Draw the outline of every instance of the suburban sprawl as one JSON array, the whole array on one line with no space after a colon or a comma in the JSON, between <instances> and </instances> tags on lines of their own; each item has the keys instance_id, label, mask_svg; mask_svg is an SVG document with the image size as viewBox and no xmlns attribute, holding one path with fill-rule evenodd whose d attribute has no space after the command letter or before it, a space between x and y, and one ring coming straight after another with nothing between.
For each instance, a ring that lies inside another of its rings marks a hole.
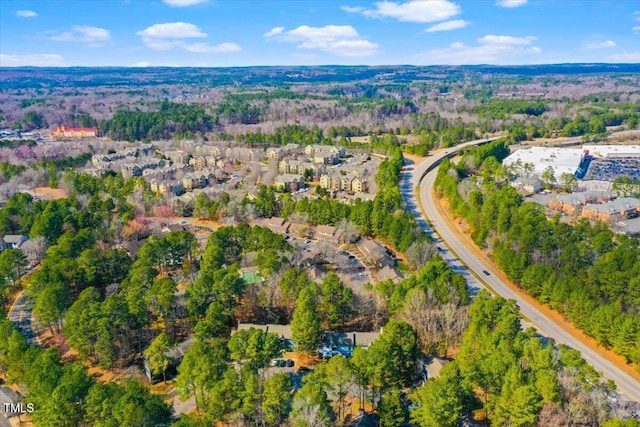
<instances>
[{"instance_id":1,"label":"suburban sprawl","mask_svg":"<svg viewBox=\"0 0 640 427\"><path fill-rule=\"evenodd\" d=\"M581 426L632 427L640 424L640 65L577 64L552 66L148 68L0 68L0 426L309 426Z\"/></svg>"}]
</instances>

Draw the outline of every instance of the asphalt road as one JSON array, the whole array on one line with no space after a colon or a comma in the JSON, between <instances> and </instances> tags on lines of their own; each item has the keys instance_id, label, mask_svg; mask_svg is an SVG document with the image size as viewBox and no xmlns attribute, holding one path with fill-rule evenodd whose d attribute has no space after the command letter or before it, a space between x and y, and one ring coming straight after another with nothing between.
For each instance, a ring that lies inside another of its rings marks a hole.
<instances>
[{"instance_id":1,"label":"asphalt road","mask_svg":"<svg viewBox=\"0 0 640 427\"><path fill-rule=\"evenodd\" d=\"M33 301L27 297L23 290L16 299L9 312L9 320L16 325L18 329L32 345L37 345L36 334L33 329L32 322L33 317L32 314Z\"/></svg>"},{"instance_id":2,"label":"asphalt road","mask_svg":"<svg viewBox=\"0 0 640 427\"><path fill-rule=\"evenodd\" d=\"M407 165L401 190L409 203L409 207L422 226L426 226L427 232L435 231L434 237L444 257L456 271L462 270L472 291L485 287L482 282L488 284L493 291L504 298L516 300L522 314L538 332L542 336L552 339L557 343L567 345L580 351L586 361L607 378L613 380L624 397L631 400L640 401L640 382L612 363L605 357L576 338L560 325L522 298L497 276L493 268L476 257L473 252L461 241L436 209L432 199L432 190L437 171L433 166L439 163L445 157L466 146L480 144L487 140L478 140L440 152L428 158L420 164L415 166ZM417 206L414 192L408 193L408 186L414 188L419 186L419 196L426 213L426 218ZM454 253L442 249L445 243ZM430 173L424 173L433 167ZM483 271L489 272L488 277Z\"/></svg>"}]
</instances>

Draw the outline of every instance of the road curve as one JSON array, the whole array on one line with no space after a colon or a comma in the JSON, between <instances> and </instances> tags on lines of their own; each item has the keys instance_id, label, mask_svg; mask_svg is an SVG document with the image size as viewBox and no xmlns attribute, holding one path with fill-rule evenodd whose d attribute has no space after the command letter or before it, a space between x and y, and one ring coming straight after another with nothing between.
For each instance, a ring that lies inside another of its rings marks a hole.
<instances>
[{"instance_id":1,"label":"road curve","mask_svg":"<svg viewBox=\"0 0 640 427\"><path fill-rule=\"evenodd\" d=\"M468 269L466 276L472 290L483 287L480 281L484 282L497 294L508 299L513 299L518 303L521 313L540 334L553 340L557 343L567 345L580 351L586 361L607 378L613 380L616 384L620 393L627 399L640 401L640 382L625 372L602 355L575 337L561 325L544 314L513 290L497 276L494 268L476 257L473 252L462 242L436 208L432 199L433 187L437 172L437 165L446 157L451 156L457 151L468 146L484 144L488 140L477 140L444 150L428 158L419 165L415 165L411 175L411 185L418 190L418 194L424 213L419 209L410 208L420 221L421 225L427 225L439 236L433 236L437 240L442 239L453 253L444 258L449 262L455 258L453 266L457 271L461 261ZM492 273L487 276L484 271ZM442 245L442 241L437 244Z\"/></svg>"}]
</instances>

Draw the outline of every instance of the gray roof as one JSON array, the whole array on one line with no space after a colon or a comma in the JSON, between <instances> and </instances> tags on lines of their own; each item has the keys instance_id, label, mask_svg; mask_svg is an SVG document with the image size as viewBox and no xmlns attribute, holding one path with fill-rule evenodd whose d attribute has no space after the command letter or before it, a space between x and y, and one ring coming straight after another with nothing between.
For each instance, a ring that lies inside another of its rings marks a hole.
<instances>
[{"instance_id":1,"label":"gray roof","mask_svg":"<svg viewBox=\"0 0 640 427\"><path fill-rule=\"evenodd\" d=\"M627 220L620 222L616 224L617 228L622 232L629 235L640 235L640 217L635 218Z\"/></svg>"},{"instance_id":2,"label":"gray roof","mask_svg":"<svg viewBox=\"0 0 640 427\"><path fill-rule=\"evenodd\" d=\"M234 333L241 330L247 330L252 328L261 330L277 334L277 335L286 339L291 339L292 337L291 325L281 325L269 324L263 325L257 324L243 323L239 323L237 329Z\"/></svg>"},{"instance_id":3,"label":"gray roof","mask_svg":"<svg viewBox=\"0 0 640 427\"><path fill-rule=\"evenodd\" d=\"M325 343L337 345L368 347L380 336L380 332L330 332L325 332L324 339Z\"/></svg>"},{"instance_id":4,"label":"gray roof","mask_svg":"<svg viewBox=\"0 0 640 427\"><path fill-rule=\"evenodd\" d=\"M585 207L598 212L609 214L621 212L629 210L636 210L640 209L640 199L630 198L619 198L614 200L607 203L601 204L590 204Z\"/></svg>"},{"instance_id":5,"label":"gray roof","mask_svg":"<svg viewBox=\"0 0 640 427\"><path fill-rule=\"evenodd\" d=\"M21 242L27 241L27 237L23 235L5 235L4 238L5 243L10 244L17 244Z\"/></svg>"},{"instance_id":6,"label":"gray roof","mask_svg":"<svg viewBox=\"0 0 640 427\"><path fill-rule=\"evenodd\" d=\"M437 357L433 357L428 363L425 368L428 374L428 378L435 378L439 376L440 371L450 360L442 359Z\"/></svg>"}]
</instances>

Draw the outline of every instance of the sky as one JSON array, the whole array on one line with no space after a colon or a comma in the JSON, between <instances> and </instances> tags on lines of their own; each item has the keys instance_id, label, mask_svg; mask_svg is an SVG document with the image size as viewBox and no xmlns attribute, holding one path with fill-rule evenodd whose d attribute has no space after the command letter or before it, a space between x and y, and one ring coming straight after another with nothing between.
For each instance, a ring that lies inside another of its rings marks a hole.
<instances>
[{"instance_id":1,"label":"sky","mask_svg":"<svg viewBox=\"0 0 640 427\"><path fill-rule=\"evenodd\" d=\"M456 0L382 1L335 0L305 1L301 0L0 0L0 66L206 66L299 65L389 65L492 64L505 65L586 62L640 62L640 0Z\"/></svg>"}]
</instances>

